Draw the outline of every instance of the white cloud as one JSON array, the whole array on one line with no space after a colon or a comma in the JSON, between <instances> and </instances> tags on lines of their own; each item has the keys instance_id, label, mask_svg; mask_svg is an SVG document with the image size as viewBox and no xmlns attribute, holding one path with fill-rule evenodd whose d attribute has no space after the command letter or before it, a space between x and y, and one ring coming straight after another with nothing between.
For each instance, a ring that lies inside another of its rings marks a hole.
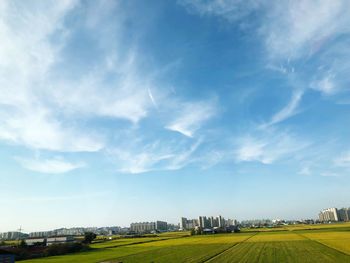
<instances>
[{"instance_id":1,"label":"white cloud","mask_svg":"<svg viewBox=\"0 0 350 263\"><path fill-rule=\"evenodd\" d=\"M106 2L88 3L84 6L86 10L76 18L77 22L73 26L67 27L66 20L78 4L74 2L54 2L34 3L33 7L21 2L15 4L9 1L1 3L0 12L0 86L0 116L2 123L0 130L0 140L34 149L64 152L92 152L114 148L118 148L114 152L121 171L133 173L138 173L157 169L168 170L180 169L195 160L193 155L200 143L186 138L169 142L164 140L162 144L153 140L136 143L137 139L131 139L135 145L127 145L120 147L128 136L119 136L119 132L109 126L95 124L95 120L112 121L127 120L126 124L131 130L139 128L139 122L156 109L161 121L160 126L192 137L216 112L213 102L191 102L172 96L166 97L166 84L155 83L157 76L171 69L166 66L152 70L152 65L137 48L137 40L125 43L125 38L130 32L122 26L128 18L118 4ZM80 165L59 160L33 160L17 159L27 169L48 173L60 173L75 169ZM75 65L75 59L88 60L88 54L82 58L69 53L76 50L70 46L73 36L80 36L85 29L90 41L87 49L91 46L96 55L87 63ZM118 20L110 23L111 17ZM120 12L120 16L115 16L115 12ZM118 137L118 145L114 139Z\"/></svg>"},{"instance_id":2,"label":"white cloud","mask_svg":"<svg viewBox=\"0 0 350 263\"><path fill-rule=\"evenodd\" d=\"M326 177L339 177L340 175L336 173L327 171L328 172L324 172L320 174L321 176Z\"/></svg>"},{"instance_id":3,"label":"white cloud","mask_svg":"<svg viewBox=\"0 0 350 263\"><path fill-rule=\"evenodd\" d=\"M310 175L311 174L311 170L310 167L306 166L304 166L304 168L303 166L299 172L300 175Z\"/></svg>"},{"instance_id":4,"label":"white cloud","mask_svg":"<svg viewBox=\"0 0 350 263\"><path fill-rule=\"evenodd\" d=\"M264 149L265 145L266 147L266 143L262 142L255 141L254 139L248 138L246 139L244 139L244 140L237 151L237 159L240 161L260 161L263 163L268 163L271 161L264 158L263 159Z\"/></svg>"},{"instance_id":5,"label":"white cloud","mask_svg":"<svg viewBox=\"0 0 350 263\"><path fill-rule=\"evenodd\" d=\"M83 163L74 163L68 162L62 159L63 158L49 159L41 159L37 158L33 159L27 159L19 157L14 158L25 168L29 170L47 174L59 174L69 172L71 171L85 166L85 164Z\"/></svg>"},{"instance_id":6,"label":"white cloud","mask_svg":"<svg viewBox=\"0 0 350 263\"><path fill-rule=\"evenodd\" d=\"M103 116L128 120L134 123L147 116L148 110L153 104L148 91L152 85L152 81L145 72L140 72L137 68L137 54L133 49L107 52L105 61L101 62L96 59L93 69L89 68L81 68L82 72L74 75L74 80L59 76L63 69L56 66L64 64L70 65L62 52L74 28L66 28L65 19L78 4L74 1L49 1L32 3L9 1L2 1L0 11L0 116L3 122L0 128L0 139L34 148L61 151L97 151L103 148L105 143L102 134L96 136L94 131L86 129L84 121L82 126L77 120L86 119L96 116ZM88 9L95 14L94 21L88 23L90 28L99 27L104 16L97 15L93 5ZM110 37L110 32L119 28L111 28L110 31L103 31L104 37ZM113 76L115 81L105 81ZM103 39L102 35L98 40Z\"/></svg>"},{"instance_id":7,"label":"white cloud","mask_svg":"<svg viewBox=\"0 0 350 263\"><path fill-rule=\"evenodd\" d=\"M297 113L297 109L302 98L304 92L301 90L294 90L291 99L285 107L274 115L273 115L271 119L267 124L263 124L260 128L265 128L271 125L276 124L285 120L291 117Z\"/></svg>"},{"instance_id":8,"label":"white cloud","mask_svg":"<svg viewBox=\"0 0 350 263\"><path fill-rule=\"evenodd\" d=\"M188 137L193 137L196 131L208 120L216 114L216 110L214 104L211 102L201 102L197 103L179 103L177 106L178 111L177 115L174 120L164 127L167 129L178 132Z\"/></svg>"},{"instance_id":9,"label":"white cloud","mask_svg":"<svg viewBox=\"0 0 350 263\"><path fill-rule=\"evenodd\" d=\"M348 24L350 20L348 15L348 11L350 4L348 1L333 1L329 0L323 1L315 1L306 0L302 1L287 1L277 4L272 1L269 12L267 13L264 25L260 30L265 39L266 47L272 58L296 59L316 53L326 41L334 35L349 32Z\"/></svg>"},{"instance_id":10,"label":"white cloud","mask_svg":"<svg viewBox=\"0 0 350 263\"><path fill-rule=\"evenodd\" d=\"M345 167L350 167L350 152L346 152L344 153L338 157L333 161L336 166Z\"/></svg>"},{"instance_id":11,"label":"white cloud","mask_svg":"<svg viewBox=\"0 0 350 263\"><path fill-rule=\"evenodd\" d=\"M96 136L88 136L85 134L80 134L75 130L70 127L65 127L58 121L52 118L50 113L46 108L30 106L27 108L25 107L20 110L12 110L8 112L0 114L3 120L3 124L0 128L0 138L14 143L24 145L31 148L52 150L57 151L69 151L75 152L84 151L91 152L100 150L105 144Z\"/></svg>"},{"instance_id":12,"label":"white cloud","mask_svg":"<svg viewBox=\"0 0 350 263\"><path fill-rule=\"evenodd\" d=\"M77 4L73 1L48 2L50 1L32 3L9 1L2 3L0 10L0 38L1 42L0 51L0 113L3 123L0 129L0 139L24 145L29 147L62 151L97 151L103 147L103 143L88 135L89 133L81 134L70 125L64 124L57 120L46 100L42 100L40 96L43 92L47 92L48 81L47 77L52 66L58 60L59 52L64 40L58 38L55 43L51 42L51 35L55 32L62 32L57 35L64 35L63 24L64 18Z\"/></svg>"},{"instance_id":13,"label":"white cloud","mask_svg":"<svg viewBox=\"0 0 350 263\"><path fill-rule=\"evenodd\" d=\"M152 93L150 88L146 89L148 90L148 94L155 108L158 108L156 101Z\"/></svg>"},{"instance_id":14,"label":"white cloud","mask_svg":"<svg viewBox=\"0 0 350 263\"><path fill-rule=\"evenodd\" d=\"M138 174L158 170L178 170L191 163L200 161L192 154L197 150L201 143L201 140L198 140L189 146L185 144L174 141L170 142L165 142L157 141L151 144L141 145L144 143L135 141L133 142L129 141L127 146L111 150L110 153L117 165L119 171L125 173Z\"/></svg>"},{"instance_id":15,"label":"white cloud","mask_svg":"<svg viewBox=\"0 0 350 263\"><path fill-rule=\"evenodd\" d=\"M296 88L302 89L310 86L326 95L331 95L344 89L348 89L349 48L350 42L343 37L348 37L350 33L350 18L349 14L350 2L346 0L333 1L329 0L310 0L292 1L286 0L278 2L256 1L223 0L203 1L190 0L179 2L187 7L189 11L202 15L212 15L221 17L230 22L236 22L241 19L240 23L249 22L247 15L255 11L260 22L255 29L248 33L255 33L265 47L267 64L284 74L288 73L286 67L274 65L282 65L286 62L291 65L298 67L297 77L302 85ZM326 65L332 73L331 77L328 73L321 74L317 71L320 65Z\"/></svg>"},{"instance_id":16,"label":"white cloud","mask_svg":"<svg viewBox=\"0 0 350 263\"><path fill-rule=\"evenodd\" d=\"M308 146L308 143L301 139L291 135L285 132L269 131L262 135L244 136L237 139L235 154L235 159L240 162L242 161L249 162L253 161L260 162L264 164L271 164L278 160L291 156L296 153L304 149Z\"/></svg>"},{"instance_id":17,"label":"white cloud","mask_svg":"<svg viewBox=\"0 0 350 263\"><path fill-rule=\"evenodd\" d=\"M125 74L119 74L119 79L115 82L110 82L106 85L106 79L111 77L111 72L106 72L101 64L97 71L90 72L77 83L68 81L61 83L59 88L54 93L54 101L59 107L71 114L80 114L88 116L100 116L124 119L136 123L140 120L146 117L149 109L152 105L152 100L149 96L148 89L152 84L146 79L139 79L138 74L131 71Z\"/></svg>"},{"instance_id":18,"label":"white cloud","mask_svg":"<svg viewBox=\"0 0 350 263\"><path fill-rule=\"evenodd\" d=\"M263 25L259 30L260 36L264 43L268 55L267 59L271 62L278 63L285 61L297 67L296 77L298 80L299 89L303 89L310 88L320 92L326 96L334 95L349 88L348 87L349 77L347 73L349 66L349 51L350 43L346 38L350 33L349 22L350 24L350 18L348 10L350 9L350 2L345 0L335 1L328 0L322 1L302 0L304 1L285 1L284 4L270 4L270 11L266 13Z\"/></svg>"},{"instance_id":19,"label":"white cloud","mask_svg":"<svg viewBox=\"0 0 350 263\"><path fill-rule=\"evenodd\" d=\"M337 89L333 81L334 77L335 76L329 75L327 75L322 78L322 79L315 81L313 81L310 85L311 89L313 89L319 91L325 95L330 95L335 93Z\"/></svg>"},{"instance_id":20,"label":"white cloud","mask_svg":"<svg viewBox=\"0 0 350 263\"><path fill-rule=\"evenodd\" d=\"M255 10L262 6L263 1L259 0L215 0L211 1L191 0L181 0L177 2L186 7L189 12L195 12L201 15L214 15L223 17L228 20L232 22L241 19L245 17Z\"/></svg>"}]
</instances>

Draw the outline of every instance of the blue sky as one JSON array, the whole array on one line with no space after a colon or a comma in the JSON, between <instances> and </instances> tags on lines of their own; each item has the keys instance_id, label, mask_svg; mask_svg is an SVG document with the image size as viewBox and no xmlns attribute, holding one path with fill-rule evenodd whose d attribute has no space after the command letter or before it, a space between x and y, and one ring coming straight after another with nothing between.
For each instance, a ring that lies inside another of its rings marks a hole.
<instances>
[{"instance_id":1,"label":"blue sky","mask_svg":"<svg viewBox=\"0 0 350 263\"><path fill-rule=\"evenodd\" d=\"M1 206L0 231L16 230L21 225L25 231L46 230L59 227L119 225L126 226L133 221L165 220L176 224L180 216L221 215L239 220L257 218L315 218L321 208L349 206L350 139L350 18L348 1L282 1L278 6L272 1L251 0L247 1L232 0L208 1L191 0L142 2L132 1L0 1L0 18L0 202Z\"/></svg>"}]
</instances>

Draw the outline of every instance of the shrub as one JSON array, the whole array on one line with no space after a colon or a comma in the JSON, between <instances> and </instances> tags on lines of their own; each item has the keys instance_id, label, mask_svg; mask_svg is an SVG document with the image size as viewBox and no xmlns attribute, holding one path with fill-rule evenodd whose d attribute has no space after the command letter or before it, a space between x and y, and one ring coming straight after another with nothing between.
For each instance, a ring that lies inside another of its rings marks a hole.
<instances>
[{"instance_id":1,"label":"shrub","mask_svg":"<svg viewBox=\"0 0 350 263\"><path fill-rule=\"evenodd\" d=\"M49 245L45 252L45 255L48 256L60 255L64 254L71 253L79 252L88 250L90 248L86 245L81 243L74 242L76 243L57 244Z\"/></svg>"}]
</instances>

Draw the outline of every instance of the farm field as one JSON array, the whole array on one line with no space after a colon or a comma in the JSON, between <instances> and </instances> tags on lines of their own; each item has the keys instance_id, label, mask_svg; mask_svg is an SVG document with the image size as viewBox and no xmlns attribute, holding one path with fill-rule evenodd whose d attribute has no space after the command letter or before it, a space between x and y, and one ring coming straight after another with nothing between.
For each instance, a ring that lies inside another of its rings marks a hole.
<instances>
[{"instance_id":1,"label":"farm field","mask_svg":"<svg viewBox=\"0 0 350 263\"><path fill-rule=\"evenodd\" d=\"M95 243L91 245L91 250L87 252L23 261L25 263L42 263L85 262L107 262L111 263L120 262L162 262L166 263L177 262L294 262L298 263L307 262L311 263L334 262L350 262L350 224L327 225L310 230L310 226L301 226L286 227L282 230L276 231L251 231L238 233L194 236L190 236L186 233L166 233L156 237L134 238L121 238L109 241Z\"/></svg>"}]
</instances>

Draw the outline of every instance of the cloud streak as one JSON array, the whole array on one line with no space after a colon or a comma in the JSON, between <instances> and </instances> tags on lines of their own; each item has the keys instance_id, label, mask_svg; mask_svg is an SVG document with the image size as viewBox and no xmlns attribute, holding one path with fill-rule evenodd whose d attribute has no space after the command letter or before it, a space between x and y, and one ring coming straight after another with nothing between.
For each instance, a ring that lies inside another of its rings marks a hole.
<instances>
[{"instance_id":1,"label":"cloud streak","mask_svg":"<svg viewBox=\"0 0 350 263\"><path fill-rule=\"evenodd\" d=\"M273 115L271 119L268 123L261 125L261 128L265 128L272 125L279 123L297 114L299 104L300 104L304 91L300 90L294 90L291 98L287 105L274 115Z\"/></svg>"},{"instance_id":2,"label":"cloud streak","mask_svg":"<svg viewBox=\"0 0 350 263\"><path fill-rule=\"evenodd\" d=\"M334 160L333 162L336 166L341 167L349 167L350 169L350 152L346 152L344 153L335 159Z\"/></svg>"},{"instance_id":3,"label":"cloud streak","mask_svg":"<svg viewBox=\"0 0 350 263\"><path fill-rule=\"evenodd\" d=\"M201 144L202 140L198 140L189 146L183 143L180 144L174 141L169 143L165 143L161 141L157 141L143 146L138 142L134 141L130 148L130 141L129 143L129 147L113 149L109 153L116 162L119 171L125 173L138 174L152 171L177 170L182 168L191 163L198 162L198 158L194 154Z\"/></svg>"},{"instance_id":4,"label":"cloud streak","mask_svg":"<svg viewBox=\"0 0 350 263\"><path fill-rule=\"evenodd\" d=\"M240 0L216 0L212 1L190 0L181 0L177 2L182 5L191 13L196 12L203 16L206 15L213 15L223 17L229 21L234 22L244 18L256 10L263 6L263 1L257 0L248 0L244 1Z\"/></svg>"},{"instance_id":5,"label":"cloud streak","mask_svg":"<svg viewBox=\"0 0 350 263\"><path fill-rule=\"evenodd\" d=\"M286 132L281 132L274 130L270 130L261 135L254 135L239 137L236 141L235 159L239 162L259 162L263 164L271 164L277 161L288 157L300 151L305 149L309 144L309 143Z\"/></svg>"},{"instance_id":6,"label":"cloud streak","mask_svg":"<svg viewBox=\"0 0 350 263\"><path fill-rule=\"evenodd\" d=\"M188 137L192 138L195 134L197 130L199 130L204 123L216 114L216 109L214 104L210 102L200 102L198 103L185 103L179 104L177 108L178 110L177 117L176 115L175 119L165 126L166 129L178 132Z\"/></svg>"},{"instance_id":7,"label":"cloud streak","mask_svg":"<svg viewBox=\"0 0 350 263\"><path fill-rule=\"evenodd\" d=\"M27 159L20 157L15 157L15 160L22 166L26 169L37 172L47 174L59 174L66 173L85 166L85 164L83 163L74 163L68 162L60 158L52 159L41 159L37 158L33 159Z\"/></svg>"}]
</instances>

